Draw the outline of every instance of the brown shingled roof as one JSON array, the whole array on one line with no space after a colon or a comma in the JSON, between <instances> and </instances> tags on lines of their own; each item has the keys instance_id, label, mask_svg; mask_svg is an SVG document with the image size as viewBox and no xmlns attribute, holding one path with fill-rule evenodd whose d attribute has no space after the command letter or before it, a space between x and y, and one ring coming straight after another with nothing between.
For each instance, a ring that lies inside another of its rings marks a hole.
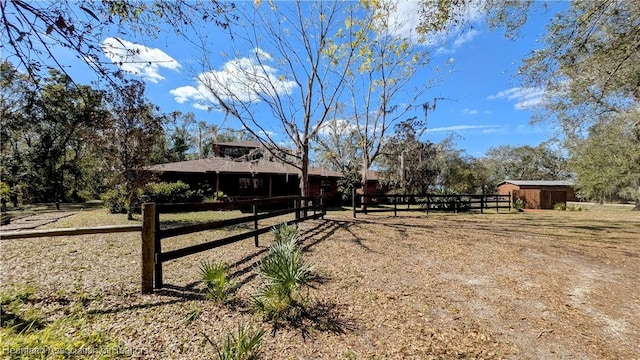
<instances>
[{"instance_id":1,"label":"brown shingled roof","mask_svg":"<svg viewBox=\"0 0 640 360\"><path fill-rule=\"evenodd\" d=\"M293 166L263 159L249 162L243 161L236 161L226 158L209 158L202 159L153 165L145 169L155 172L199 173L215 172L218 173L238 173L296 175L298 174L298 170ZM309 175L327 177L342 177L341 173L333 170L309 167Z\"/></svg>"}]
</instances>

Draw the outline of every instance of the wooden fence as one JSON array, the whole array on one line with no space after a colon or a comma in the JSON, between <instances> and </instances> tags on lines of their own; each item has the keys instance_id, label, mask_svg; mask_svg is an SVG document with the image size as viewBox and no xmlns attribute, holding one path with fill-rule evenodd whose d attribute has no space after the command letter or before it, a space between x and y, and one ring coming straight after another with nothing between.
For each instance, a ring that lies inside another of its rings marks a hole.
<instances>
[{"instance_id":1,"label":"wooden fence","mask_svg":"<svg viewBox=\"0 0 640 360\"><path fill-rule=\"evenodd\" d=\"M30 238L41 237L72 236L80 235L109 233L132 232L138 232L142 230L142 226L133 224L131 225L114 225L90 227L52 229L34 230L18 231L6 232L0 233L0 239L5 240Z\"/></svg>"},{"instance_id":2,"label":"wooden fence","mask_svg":"<svg viewBox=\"0 0 640 360\"><path fill-rule=\"evenodd\" d=\"M162 263L254 237L254 245L258 246L259 235L269 232L273 226L259 227L259 221L289 214L295 214L295 218L284 223L291 224L323 217L325 212L323 197L314 197L285 196L281 197L219 203L169 204L157 204L151 203L143 204L142 249L142 293L146 294L163 287L163 276ZM252 215L166 229L161 229L159 217L161 213L169 213L203 211L212 210L240 210L253 213ZM162 253L162 240L178 236L202 231L218 229L246 223L253 223L253 231L234 235Z\"/></svg>"},{"instance_id":3,"label":"wooden fence","mask_svg":"<svg viewBox=\"0 0 640 360\"><path fill-rule=\"evenodd\" d=\"M482 213L486 210L491 210L495 209L497 213L502 209L506 209L511 210L511 200L510 195L492 194L466 194L448 195L428 194L406 195L375 195L371 194L363 195L354 192L352 196L353 217L356 218L357 213L382 212L393 212L396 217L398 211L424 211L427 213L434 211L454 212L479 211Z\"/></svg>"},{"instance_id":4,"label":"wooden fence","mask_svg":"<svg viewBox=\"0 0 640 360\"><path fill-rule=\"evenodd\" d=\"M259 245L259 235L272 231L270 226L259 227L259 221L289 214L295 214L294 219L284 222L290 224L323 217L325 213L323 196L317 197L284 196L280 197L218 203L159 204L153 203L143 204L143 225L118 225L76 228L52 229L6 232L0 233L0 239L5 240L44 237L69 236L92 234L131 232L142 232L142 294L151 293L154 288L163 288L162 271L162 263L253 237L255 246ZM187 247L166 252L162 252L162 240L173 237L208 230L218 229L246 223L253 223L253 231L235 235ZM213 210L240 210L251 215L173 228L161 229L159 219L160 213L170 213L208 211Z\"/></svg>"}]
</instances>

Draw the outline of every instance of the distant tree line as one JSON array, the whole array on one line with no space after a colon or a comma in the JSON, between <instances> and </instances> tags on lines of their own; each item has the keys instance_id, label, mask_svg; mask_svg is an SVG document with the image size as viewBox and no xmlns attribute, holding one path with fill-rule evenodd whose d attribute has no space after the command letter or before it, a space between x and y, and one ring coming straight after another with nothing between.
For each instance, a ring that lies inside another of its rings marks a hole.
<instances>
[{"instance_id":1,"label":"distant tree line","mask_svg":"<svg viewBox=\"0 0 640 360\"><path fill-rule=\"evenodd\" d=\"M96 199L108 190L121 187L129 194L135 194L135 190L151 179L141 178L140 169L153 164L208 157L212 155L214 142L245 139L244 133L220 129L216 126L196 119L193 113L161 113L158 107L146 100L144 83L132 80L119 89L98 90L88 85L77 85L66 75L56 70L50 70L48 76L37 80L19 71L10 63L4 61L0 66L0 143L1 153L0 179L4 183L3 198L10 203L18 206L18 198L25 203L56 202L74 202Z\"/></svg>"}]
</instances>

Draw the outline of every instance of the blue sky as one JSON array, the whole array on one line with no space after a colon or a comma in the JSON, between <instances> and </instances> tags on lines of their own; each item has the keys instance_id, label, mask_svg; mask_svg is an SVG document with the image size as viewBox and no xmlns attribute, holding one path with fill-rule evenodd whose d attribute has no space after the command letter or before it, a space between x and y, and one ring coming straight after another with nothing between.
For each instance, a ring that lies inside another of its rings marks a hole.
<instances>
[{"instance_id":1,"label":"blue sky","mask_svg":"<svg viewBox=\"0 0 640 360\"><path fill-rule=\"evenodd\" d=\"M504 145L536 145L554 135L550 124L529 125L532 110L542 101L543 90L522 87L516 76L522 58L542 45L536 41L545 33L544 26L552 13L539 11L522 29L519 37L514 40L506 40L501 31L489 31L482 25L480 14L468 14L477 21L463 33L454 33L431 44L432 66L453 62L449 74L426 94L425 98L448 98L439 102L436 111L428 114L428 128L423 138L436 142L442 140L451 133L455 134L457 147L474 156L482 156L489 148ZM139 40L133 35L128 38L114 33L111 37L106 33L103 42L105 58L116 62L123 61L121 47L141 50L132 63L124 62L120 67L131 75L146 81L149 100L158 105L163 112L178 111L195 113L197 119L213 124L234 127L240 126L227 119L221 111L207 110L205 97L198 94L196 80L199 65L198 54L182 39L166 34L160 34L157 39ZM243 62L242 54L236 58L220 55L225 52L229 53L232 45L228 35L212 24L208 34L212 69L220 73L234 61ZM398 17L404 20L407 30L417 23L416 14L417 2L400 1ZM415 82L423 81L431 76L430 68L416 75ZM86 83L96 78L86 73ZM274 64L274 75L280 75L278 67ZM562 3L552 3L552 7L564 6ZM252 4L245 1L244 6Z\"/></svg>"}]
</instances>

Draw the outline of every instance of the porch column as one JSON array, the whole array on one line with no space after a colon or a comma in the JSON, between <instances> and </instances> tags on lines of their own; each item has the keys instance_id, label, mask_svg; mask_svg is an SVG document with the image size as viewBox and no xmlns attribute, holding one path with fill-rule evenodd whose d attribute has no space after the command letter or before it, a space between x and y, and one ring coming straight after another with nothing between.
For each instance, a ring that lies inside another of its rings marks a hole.
<instances>
[{"instance_id":1,"label":"porch column","mask_svg":"<svg viewBox=\"0 0 640 360\"><path fill-rule=\"evenodd\" d=\"M273 175L269 175L268 193L268 196L271 197L272 197L272 181Z\"/></svg>"}]
</instances>

